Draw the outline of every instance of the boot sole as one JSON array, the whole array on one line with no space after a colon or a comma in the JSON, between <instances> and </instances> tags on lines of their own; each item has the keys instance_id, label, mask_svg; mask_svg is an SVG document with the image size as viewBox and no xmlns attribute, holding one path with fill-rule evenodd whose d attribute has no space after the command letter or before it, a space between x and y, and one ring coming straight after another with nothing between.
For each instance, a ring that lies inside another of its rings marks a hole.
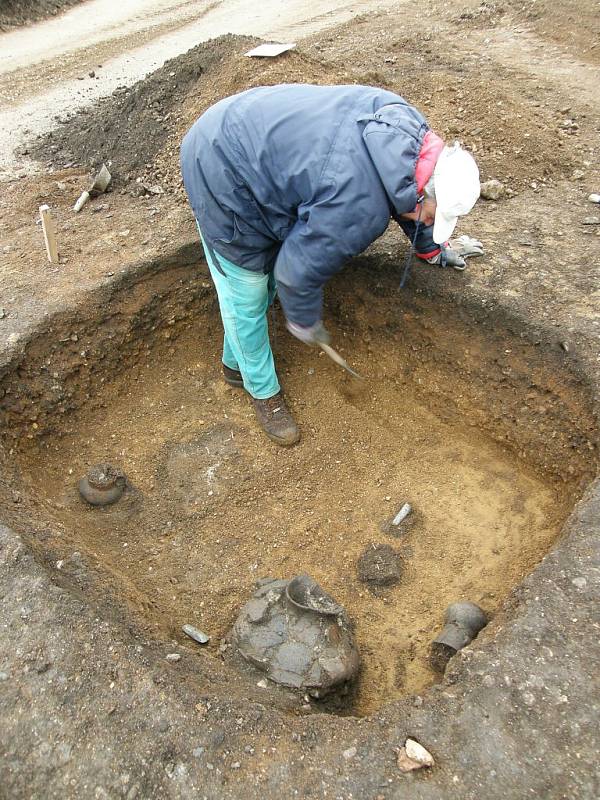
<instances>
[{"instance_id":1,"label":"boot sole","mask_svg":"<svg viewBox=\"0 0 600 800\"><path fill-rule=\"evenodd\" d=\"M224 376L223 377L224 381L229 385L236 388L243 388L243 381L234 379L230 379Z\"/></svg>"},{"instance_id":2,"label":"boot sole","mask_svg":"<svg viewBox=\"0 0 600 800\"><path fill-rule=\"evenodd\" d=\"M294 445L300 441L300 431L298 431L294 439L285 439L277 437L274 435L267 432L263 430L263 431L268 438L275 443L281 446L286 447L290 447Z\"/></svg>"}]
</instances>

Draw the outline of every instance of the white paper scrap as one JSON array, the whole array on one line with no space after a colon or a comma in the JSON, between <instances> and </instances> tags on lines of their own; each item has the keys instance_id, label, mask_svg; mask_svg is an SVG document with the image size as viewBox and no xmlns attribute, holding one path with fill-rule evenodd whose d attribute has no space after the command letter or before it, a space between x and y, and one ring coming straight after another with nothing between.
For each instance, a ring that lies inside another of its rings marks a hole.
<instances>
[{"instance_id":1,"label":"white paper scrap","mask_svg":"<svg viewBox=\"0 0 600 800\"><path fill-rule=\"evenodd\" d=\"M296 43L285 43L283 44L263 44L245 53L246 56L255 57L273 57L296 47Z\"/></svg>"}]
</instances>

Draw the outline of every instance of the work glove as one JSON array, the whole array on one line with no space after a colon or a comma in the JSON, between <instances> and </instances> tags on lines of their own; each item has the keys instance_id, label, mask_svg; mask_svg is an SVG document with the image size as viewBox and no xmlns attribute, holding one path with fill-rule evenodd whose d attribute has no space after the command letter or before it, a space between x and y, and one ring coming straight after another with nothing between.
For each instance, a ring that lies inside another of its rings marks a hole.
<instances>
[{"instance_id":1,"label":"work glove","mask_svg":"<svg viewBox=\"0 0 600 800\"><path fill-rule=\"evenodd\" d=\"M465 235L463 235L455 239L451 240L446 244L441 246L442 251L432 258L426 259L427 263L444 266L449 266L459 271L463 271L466 267L466 258L485 254L482 243L475 239Z\"/></svg>"},{"instance_id":2,"label":"work glove","mask_svg":"<svg viewBox=\"0 0 600 800\"><path fill-rule=\"evenodd\" d=\"M463 235L455 239L450 240L449 247L459 255L465 258L483 255L484 251L482 243L477 240L466 235Z\"/></svg>"},{"instance_id":3,"label":"work glove","mask_svg":"<svg viewBox=\"0 0 600 800\"><path fill-rule=\"evenodd\" d=\"M308 345L330 344L330 336L323 324L320 320L308 327L304 327L291 322L286 320L287 329L298 339Z\"/></svg>"}]
</instances>

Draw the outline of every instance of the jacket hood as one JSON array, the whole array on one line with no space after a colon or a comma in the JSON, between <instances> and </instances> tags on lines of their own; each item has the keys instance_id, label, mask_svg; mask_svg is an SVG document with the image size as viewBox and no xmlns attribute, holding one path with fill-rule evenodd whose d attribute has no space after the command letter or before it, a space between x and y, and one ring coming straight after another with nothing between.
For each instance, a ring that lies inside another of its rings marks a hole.
<instances>
[{"instance_id":1,"label":"jacket hood","mask_svg":"<svg viewBox=\"0 0 600 800\"><path fill-rule=\"evenodd\" d=\"M429 128L423 116L413 107L405 103L394 103L382 107L372 115L362 116L356 121L366 124L363 131L363 140L392 206L397 214L412 212L417 204L418 194L415 174L417 161L424 137Z\"/></svg>"}]
</instances>

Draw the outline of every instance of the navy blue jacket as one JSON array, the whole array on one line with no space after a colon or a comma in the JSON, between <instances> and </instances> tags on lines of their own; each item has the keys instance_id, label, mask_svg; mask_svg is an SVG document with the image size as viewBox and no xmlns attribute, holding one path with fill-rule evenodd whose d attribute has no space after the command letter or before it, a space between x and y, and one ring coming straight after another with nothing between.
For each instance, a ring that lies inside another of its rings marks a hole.
<instances>
[{"instance_id":1,"label":"navy blue jacket","mask_svg":"<svg viewBox=\"0 0 600 800\"><path fill-rule=\"evenodd\" d=\"M220 254L245 269L268 272L274 268L280 300L288 320L307 327L322 317L322 286L351 257L361 252L384 232L391 218L414 210L417 200L415 165L428 125L420 113L395 93L366 86L282 85L256 88L225 99L208 109L186 134L181 147L181 169L191 205L206 242ZM430 226L420 233L417 250L422 253L434 249ZM408 236L415 225L401 223Z\"/></svg>"}]
</instances>

